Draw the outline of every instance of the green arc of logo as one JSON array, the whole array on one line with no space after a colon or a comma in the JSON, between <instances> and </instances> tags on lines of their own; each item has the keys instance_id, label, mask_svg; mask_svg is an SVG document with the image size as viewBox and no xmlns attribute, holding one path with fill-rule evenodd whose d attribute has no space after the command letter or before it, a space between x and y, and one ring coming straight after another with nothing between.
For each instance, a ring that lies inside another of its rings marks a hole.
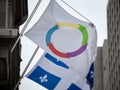
<instances>
[{"instance_id":1,"label":"green arc of logo","mask_svg":"<svg viewBox=\"0 0 120 90\"><path fill-rule=\"evenodd\" d=\"M78 28L81 32L83 36L82 45L86 45L88 40L88 34L87 30L84 26L79 24L79 28Z\"/></svg>"}]
</instances>

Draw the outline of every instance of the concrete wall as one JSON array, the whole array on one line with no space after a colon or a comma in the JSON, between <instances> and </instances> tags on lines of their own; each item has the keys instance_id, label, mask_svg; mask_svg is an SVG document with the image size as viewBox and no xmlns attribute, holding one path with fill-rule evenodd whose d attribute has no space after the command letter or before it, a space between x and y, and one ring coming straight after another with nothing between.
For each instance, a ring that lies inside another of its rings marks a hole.
<instances>
[{"instance_id":1,"label":"concrete wall","mask_svg":"<svg viewBox=\"0 0 120 90\"><path fill-rule=\"evenodd\" d=\"M96 59L94 63L94 90L103 90L103 78L102 65L102 59L103 61L102 54L102 47L98 47L97 50L97 55Z\"/></svg>"}]
</instances>

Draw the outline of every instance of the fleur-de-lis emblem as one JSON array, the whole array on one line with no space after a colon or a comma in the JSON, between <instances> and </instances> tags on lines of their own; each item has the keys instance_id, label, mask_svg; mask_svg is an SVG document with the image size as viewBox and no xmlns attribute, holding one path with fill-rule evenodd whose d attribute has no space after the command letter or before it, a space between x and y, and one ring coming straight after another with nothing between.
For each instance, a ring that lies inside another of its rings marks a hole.
<instances>
[{"instance_id":1,"label":"fleur-de-lis emblem","mask_svg":"<svg viewBox=\"0 0 120 90\"><path fill-rule=\"evenodd\" d=\"M94 78L94 72L92 71L89 73L91 74L90 78Z\"/></svg>"},{"instance_id":2,"label":"fleur-de-lis emblem","mask_svg":"<svg viewBox=\"0 0 120 90\"><path fill-rule=\"evenodd\" d=\"M40 79L41 83L46 82L48 82L47 75L45 75L38 78Z\"/></svg>"}]
</instances>

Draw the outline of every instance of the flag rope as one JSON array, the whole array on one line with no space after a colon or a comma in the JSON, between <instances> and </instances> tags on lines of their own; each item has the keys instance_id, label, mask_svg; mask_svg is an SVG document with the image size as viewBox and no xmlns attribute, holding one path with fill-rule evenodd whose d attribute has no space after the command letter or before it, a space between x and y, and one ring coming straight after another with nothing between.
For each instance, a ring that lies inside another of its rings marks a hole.
<instances>
[{"instance_id":1,"label":"flag rope","mask_svg":"<svg viewBox=\"0 0 120 90\"><path fill-rule=\"evenodd\" d=\"M27 21L24 26L22 30L21 31L21 32L16 41L11 50L12 53L18 43L19 41L26 29L31 20L39 6L41 2L41 0L38 0L38 1L35 7Z\"/></svg>"},{"instance_id":2,"label":"flag rope","mask_svg":"<svg viewBox=\"0 0 120 90\"><path fill-rule=\"evenodd\" d=\"M94 25L91 21L82 14L75 9L64 1L65 0L61 0L61 1L73 10L78 14L88 21L89 22Z\"/></svg>"},{"instance_id":3,"label":"flag rope","mask_svg":"<svg viewBox=\"0 0 120 90\"><path fill-rule=\"evenodd\" d=\"M14 88L14 90L16 90L18 86L25 74L33 59L37 52L39 48L39 46L37 46L31 58L30 59L30 60L24 70L17 83Z\"/></svg>"}]
</instances>

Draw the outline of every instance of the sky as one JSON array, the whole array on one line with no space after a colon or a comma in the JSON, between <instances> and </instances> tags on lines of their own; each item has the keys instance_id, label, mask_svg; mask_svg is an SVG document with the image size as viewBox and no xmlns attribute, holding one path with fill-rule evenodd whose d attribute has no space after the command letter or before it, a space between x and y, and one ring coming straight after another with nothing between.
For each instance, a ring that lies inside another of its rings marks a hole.
<instances>
[{"instance_id":1,"label":"sky","mask_svg":"<svg viewBox=\"0 0 120 90\"><path fill-rule=\"evenodd\" d=\"M102 46L104 41L107 37L107 27L106 10L108 0L64 0L64 1L87 18L95 24L97 31L97 36L98 41L97 42L97 46ZM21 72L21 75L24 70L34 51L37 46L37 45L24 36L21 39L22 48L21 57L23 61L21 63L21 69L20 74ZM19 85L20 90L27 90L25 89L32 90L48 90L43 87L39 85L25 77L21 80L21 82L20 87ZM42 0L40 5L38 9L33 17L26 30L27 31L35 24L40 17L44 11L50 0ZM56 0L58 3L72 15L82 20L84 20L84 18L83 18L78 14L70 8L65 5L61 0ZM33 60L26 73L31 69L38 60L43 53L44 51L41 49L39 49ZM31 13L35 6L38 1L39 0L28 0L28 7L29 17ZM21 31L24 26L24 24L20 26L20 29Z\"/></svg>"}]
</instances>

